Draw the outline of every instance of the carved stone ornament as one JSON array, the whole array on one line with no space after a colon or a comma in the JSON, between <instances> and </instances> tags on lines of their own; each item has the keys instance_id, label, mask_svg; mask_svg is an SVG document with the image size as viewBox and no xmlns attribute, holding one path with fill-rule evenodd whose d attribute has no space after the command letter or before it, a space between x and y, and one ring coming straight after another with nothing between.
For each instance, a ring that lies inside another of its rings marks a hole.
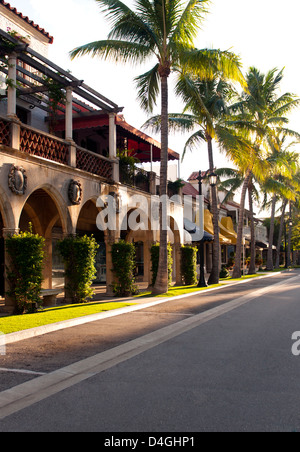
<instances>
[{"instance_id":1,"label":"carved stone ornament","mask_svg":"<svg viewBox=\"0 0 300 452\"><path fill-rule=\"evenodd\" d=\"M114 192L110 192L109 195L110 196L114 198L115 207L116 211L116 213L120 213L122 205L122 200L119 194Z\"/></svg>"},{"instance_id":2,"label":"carved stone ornament","mask_svg":"<svg viewBox=\"0 0 300 452\"><path fill-rule=\"evenodd\" d=\"M79 181L71 180L70 185L69 183L68 195L70 202L74 205L78 205L81 203L82 199L82 187L80 182Z\"/></svg>"},{"instance_id":3,"label":"carved stone ornament","mask_svg":"<svg viewBox=\"0 0 300 452\"><path fill-rule=\"evenodd\" d=\"M27 187L27 177L25 169L23 167L19 167L14 165L12 165L8 176L8 185L12 192L17 195L21 196L25 194Z\"/></svg>"}]
</instances>

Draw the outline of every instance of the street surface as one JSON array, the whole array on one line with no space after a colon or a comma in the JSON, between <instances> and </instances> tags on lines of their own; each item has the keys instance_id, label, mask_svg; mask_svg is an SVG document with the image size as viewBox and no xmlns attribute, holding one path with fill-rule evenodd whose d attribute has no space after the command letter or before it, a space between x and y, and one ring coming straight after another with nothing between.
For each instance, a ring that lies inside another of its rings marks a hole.
<instances>
[{"instance_id":1,"label":"street surface","mask_svg":"<svg viewBox=\"0 0 300 452\"><path fill-rule=\"evenodd\" d=\"M0 356L0 431L58 431L109 432L128 432L278 431L300 432L300 359L295 332L300 331L300 271L294 270L267 278L250 280L246 283L165 303L138 311L60 331L8 345L5 356Z\"/></svg>"}]
</instances>

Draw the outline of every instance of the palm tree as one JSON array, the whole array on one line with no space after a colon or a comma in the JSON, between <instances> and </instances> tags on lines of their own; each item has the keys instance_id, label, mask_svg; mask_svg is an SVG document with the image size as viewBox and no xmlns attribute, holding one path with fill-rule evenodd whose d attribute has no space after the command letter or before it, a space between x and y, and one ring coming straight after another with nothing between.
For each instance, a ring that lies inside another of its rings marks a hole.
<instances>
[{"instance_id":1,"label":"palm tree","mask_svg":"<svg viewBox=\"0 0 300 452\"><path fill-rule=\"evenodd\" d=\"M209 166L210 173L213 173L215 167L213 155L213 140L217 138L215 131L215 126L220 119L227 111L227 103L230 99L233 88L229 83L224 80L220 74L216 74L211 80L204 80L185 71L179 71L179 74L176 87L176 94L181 97L185 105L184 113L169 113L169 131L176 132L189 133L194 132L188 139L184 147L182 159L184 159L187 151L198 150L198 146L203 142L207 143ZM219 251L219 213L216 186L211 186L211 205L213 217L214 236L212 262L212 269L208 283L216 285L219 281L219 264L220 260ZM149 128L156 134L160 129L161 116L154 116L145 123L144 127Z\"/></svg>"},{"instance_id":2,"label":"palm tree","mask_svg":"<svg viewBox=\"0 0 300 452\"><path fill-rule=\"evenodd\" d=\"M237 234L236 255L235 264L232 277L237 278L241 278L241 263L243 240L244 215L246 194L253 177L258 180L262 179L268 167L268 163L265 159L260 150L260 146L256 144L249 130L245 129L238 129L236 122L232 120L227 122L225 126L218 126L217 130L220 149L226 152L229 157L242 175L243 180L241 190L241 197L239 205Z\"/></svg>"},{"instance_id":3,"label":"palm tree","mask_svg":"<svg viewBox=\"0 0 300 452\"><path fill-rule=\"evenodd\" d=\"M291 216L292 205L294 208L299 210L299 201L300 183L300 179L299 160L297 155L295 155L297 168L296 173L293 173L291 178L286 181L286 184L290 191L287 193L291 196L287 197L283 196L282 203L280 210L280 224L276 252L275 268L279 268L280 258L280 252L285 221L286 219L285 215L286 213L286 209L289 203L290 210L289 216ZM290 233L289 238L290 240Z\"/></svg>"},{"instance_id":4,"label":"palm tree","mask_svg":"<svg viewBox=\"0 0 300 452\"><path fill-rule=\"evenodd\" d=\"M292 93L286 93L277 98L277 92L283 77L283 71L271 70L264 75L252 66L246 76L247 88L241 96L240 100L231 106L233 116L226 123L226 127L221 127L219 132L222 137L223 147L235 162L239 169L243 169L245 176L241 198L236 255L236 262L233 274L234 277L240 277L241 273L240 265L241 257L244 214L244 206L246 191L253 174L261 182L271 175L272 161L268 160L270 152L270 137L282 130L289 131L283 127L288 121L284 115L300 104L299 100Z\"/></svg>"},{"instance_id":5,"label":"palm tree","mask_svg":"<svg viewBox=\"0 0 300 452\"><path fill-rule=\"evenodd\" d=\"M110 58L117 62L127 62L143 64L150 59L154 59L155 63L151 70L135 78L141 107L149 111L153 111L159 91L161 92L161 158L160 181L160 195L164 197L167 193L168 155L168 81L170 74L174 67L183 66L191 68L197 72L209 77L217 70L222 69L226 75L230 74L237 80L242 79L238 59L233 53L207 49L201 50L195 49L193 41L197 34L207 11L206 6L210 0L190 0L186 2L179 0L135 0L135 12L119 0L96 0L112 24L112 28L107 40L93 42L74 49L71 53L72 58L80 55L89 54L106 59ZM153 293L165 293L168 288L167 220L165 209L160 208L160 249L158 275Z\"/></svg>"},{"instance_id":6,"label":"palm tree","mask_svg":"<svg viewBox=\"0 0 300 452\"><path fill-rule=\"evenodd\" d=\"M271 194L271 210L270 229L269 244L267 262L267 270L273 270L273 250L272 252L276 203L283 198L282 210L283 218L284 216L287 203L295 200L296 192L300 190L298 173L299 171L299 159L298 154L289 150L300 142L300 134L292 130L285 128L277 127L269 133L268 141L270 150L270 154L268 160L272 163L271 168L271 172L268 179L263 184L262 189L265 193L265 199L267 198L267 194ZM282 234L283 222L281 221L280 225L281 231L279 235L280 243ZM278 252L276 252L276 265L279 258Z\"/></svg>"},{"instance_id":7,"label":"palm tree","mask_svg":"<svg viewBox=\"0 0 300 452\"><path fill-rule=\"evenodd\" d=\"M256 258L255 235L254 213L253 206L253 200L259 201L259 191L257 187L257 182L254 178L253 174L249 181L248 188L249 211L250 215L250 235L251 239L250 252L250 261L248 274L251 275L256 273L256 269L255 262ZM224 205L227 200L233 197L237 190L240 190L243 185L244 181L243 173L241 171L231 168L220 168L216 170L216 173L219 178L225 177L228 178L219 183L219 189L227 191L227 193L223 201Z\"/></svg>"},{"instance_id":8,"label":"palm tree","mask_svg":"<svg viewBox=\"0 0 300 452\"><path fill-rule=\"evenodd\" d=\"M266 179L262 185L262 189L265 193L265 198L269 194L271 197L271 216L270 220L269 243L267 258L267 270L271 271L274 269L273 258L273 240L275 219L276 205L278 201L283 199L283 216L288 201L289 202L294 201L296 196L296 190L300 188L296 178L298 157L295 153L286 151L282 149L277 150L273 148L273 153L269 158L274 161L269 177Z\"/></svg>"}]
</instances>

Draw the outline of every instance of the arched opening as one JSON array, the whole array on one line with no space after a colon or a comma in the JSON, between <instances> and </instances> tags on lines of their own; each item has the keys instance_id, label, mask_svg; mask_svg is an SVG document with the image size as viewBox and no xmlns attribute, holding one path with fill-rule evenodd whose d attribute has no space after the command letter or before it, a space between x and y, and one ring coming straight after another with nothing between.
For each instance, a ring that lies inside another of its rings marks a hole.
<instances>
[{"instance_id":1,"label":"arched opening","mask_svg":"<svg viewBox=\"0 0 300 452\"><path fill-rule=\"evenodd\" d=\"M45 238L45 255L43 275L44 279L43 288L48 289L60 287L63 288L64 284L64 264L57 250L57 241L63 238L63 223L56 203L46 190L42 189L38 189L30 195L25 204L22 211L19 222L19 227L21 231L28 231L31 223L33 233L37 233Z\"/></svg>"},{"instance_id":2,"label":"arched opening","mask_svg":"<svg viewBox=\"0 0 300 452\"><path fill-rule=\"evenodd\" d=\"M94 280L94 284L106 285L106 246L105 241L104 232L98 229L96 222L99 211L94 201L90 200L85 203L80 212L78 219L76 231L77 235L93 235L97 242L99 247L96 258L95 267L96 265L96 279Z\"/></svg>"},{"instance_id":3,"label":"arched opening","mask_svg":"<svg viewBox=\"0 0 300 452\"><path fill-rule=\"evenodd\" d=\"M131 209L123 219L121 231L121 239L134 243L136 250L136 281L139 283L147 283L147 285L151 285L151 247L154 242L153 237L153 232L151 229L151 224L148 218L137 208L135 209Z\"/></svg>"}]
</instances>

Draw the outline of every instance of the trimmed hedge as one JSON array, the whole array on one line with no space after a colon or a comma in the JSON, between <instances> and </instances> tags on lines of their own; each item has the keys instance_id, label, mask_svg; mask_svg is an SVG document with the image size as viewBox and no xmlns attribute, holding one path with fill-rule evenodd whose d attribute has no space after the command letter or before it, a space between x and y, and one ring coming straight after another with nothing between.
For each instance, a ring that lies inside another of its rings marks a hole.
<instances>
[{"instance_id":1,"label":"trimmed hedge","mask_svg":"<svg viewBox=\"0 0 300 452\"><path fill-rule=\"evenodd\" d=\"M33 234L31 227L29 232L23 232L8 237L5 242L7 252L10 258L9 266L6 267L7 277L10 287L7 293L14 301L16 305L16 314L34 313L42 303L40 294L43 278L42 273L43 269L44 251L45 239L37 234Z\"/></svg>"},{"instance_id":2,"label":"trimmed hedge","mask_svg":"<svg viewBox=\"0 0 300 452\"><path fill-rule=\"evenodd\" d=\"M158 271L159 259L159 253L160 245L158 244L153 244L151 248L151 260L152 268L151 266L152 276L152 280L151 284L153 288L154 287L156 280ZM172 254L172 248L170 243L168 243L168 282L170 287L172 284L173 261Z\"/></svg>"},{"instance_id":3,"label":"trimmed hedge","mask_svg":"<svg viewBox=\"0 0 300 452\"><path fill-rule=\"evenodd\" d=\"M113 283L112 286L113 292L118 296L124 297L133 295L138 292L137 288L135 285L136 254L136 250L134 244L122 240L112 245L112 258L113 268L112 270L117 278L117 282Z\"/></svg>"},{"instance_id":4,"label":"trimmed hedge","mask_svg":"<svg viewBox=\"0 0 300 452\"><path fill-rule=\"evenodd\" d=\"M187 246L181 247L181 273L182 271L183 284L187 286L192 285L197 285L197 247Z\"/></svg>"},{"instance_id":5,"label":"trimmed hedge","mask_svg":"<svg viewBox=\"0 0 300 452\"><path fill-rule=\"evenodd\" d=\"M94 293L91 287L93 281L96 277L95 259L99 246L94 237L85 235L86 236L70 236L58 242L58 249L64 261L65 267L66 289L74 304L87 302L92 298Z\"/></svg>"}]
</instances>

